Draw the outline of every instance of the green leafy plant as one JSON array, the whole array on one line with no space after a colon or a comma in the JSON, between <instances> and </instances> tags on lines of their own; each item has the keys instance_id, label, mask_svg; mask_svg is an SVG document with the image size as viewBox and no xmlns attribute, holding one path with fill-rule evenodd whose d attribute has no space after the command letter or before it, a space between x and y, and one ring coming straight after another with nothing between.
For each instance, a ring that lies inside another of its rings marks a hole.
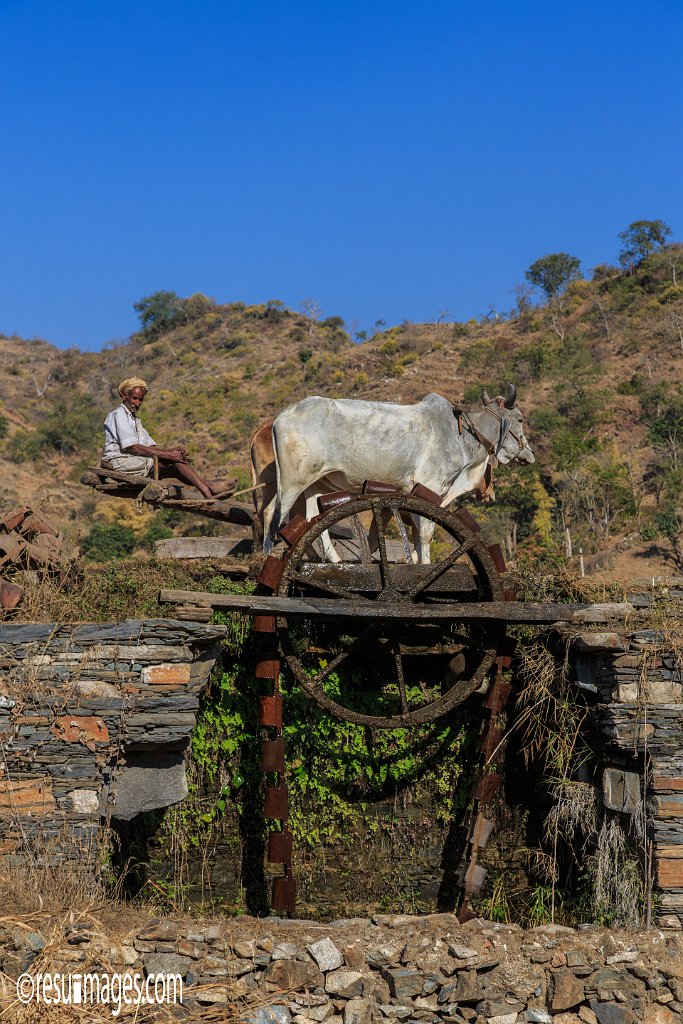
<instances>
[{"instance_id":1,"label":"green leafy plant","mask_svg":"<svg viewBox=\"0 0 683 1024\"><path fill-rule=\"evenodd\" d=\"M84 557L88 560L102 562L118 559L131 555L136 545L136 539L134 531L129 527L118 524L95 523L81 543L81 549Z\"/></svg>"}]
</instances>

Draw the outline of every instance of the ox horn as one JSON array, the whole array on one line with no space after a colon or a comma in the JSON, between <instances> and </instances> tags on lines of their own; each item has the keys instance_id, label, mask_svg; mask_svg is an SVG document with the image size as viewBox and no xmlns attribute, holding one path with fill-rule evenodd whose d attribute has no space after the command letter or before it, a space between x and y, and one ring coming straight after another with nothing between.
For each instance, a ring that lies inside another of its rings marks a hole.
<instances>
[{"instance_id":1,"label":"ox horn","mask_svg":"<svg viewBox=\"0 0 683 1024\"><path fill-rule=\"evenodd\" d=\"M492 400L491 400L490 396L489 396L486 388L484 388L482 394L482 402L485 406L486 405L490 404Z\"/></svg>"},{"instance_id":2,"label":"ox horn","mask_svg":"<svg viewBox=\"0 0 683 1024\"><path fill-rule=\"evenodd\" d=\"M507 389L507 393L505 398L504 405L506 408L511 409L513 408L516 400L517 394L515 385L509 384Z\"/></svg>"}]
</instances>

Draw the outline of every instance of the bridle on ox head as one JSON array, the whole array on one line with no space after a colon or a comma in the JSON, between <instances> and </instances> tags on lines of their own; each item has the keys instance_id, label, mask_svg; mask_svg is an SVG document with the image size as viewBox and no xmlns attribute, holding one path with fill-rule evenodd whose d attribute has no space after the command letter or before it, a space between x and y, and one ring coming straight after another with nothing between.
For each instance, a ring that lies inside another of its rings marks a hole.
<instances>
[{"instance_id":1,"label":"bridle on ox head","mask_svg":"<svg viewBox=\"0 0 683 1024\"><path fill-rule=\"evenodd\" d=\"M497 445L492 442L479 431L468 412L459 404L452 407L458 421L459 432L462 433L463 421L466 428L484 448L490 457L495 457L501 450L508 433L517 444L520 451L528 446L523 434L520 435L513 430L510 420L503 410L513 408L516 400L516 388L512 385L508 385L508 391L506 396L499 396L495 399L491 400L485 389L482 396L483 410L493 416L500 424L500 432ZM498 406L498 412L493 406Z\"/></svg>"},{"instance_id":2,"label":"bridle on ox head","mask_svg":"<svg viewBox=\"0 0 683 1024\"><path fill-rule=\"evenodd\" d=\"M498 446L498 451L500 451L504 443L507 436L510 435L519 447L520 451L527 447L527 443L523 433L520 435L513 429L510 419L502 413L502 406L499 398L495 400L501 410L501 414L498 414L492 407L485 407L484 411L488 412L501 422L501 431Z\"/></svg>"}]
</instances>

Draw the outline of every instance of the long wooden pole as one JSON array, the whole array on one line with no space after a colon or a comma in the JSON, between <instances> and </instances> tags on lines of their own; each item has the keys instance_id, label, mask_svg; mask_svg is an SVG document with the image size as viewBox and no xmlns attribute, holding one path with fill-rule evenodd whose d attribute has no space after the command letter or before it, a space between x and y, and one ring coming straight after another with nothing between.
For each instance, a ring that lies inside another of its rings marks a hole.
<instances>
[{"instance_id":1,"label":"long wooden pole","mask_svg":"<svg viewBox=\"0 0 683 1024\"><path fill-rule=\"evenodd\" d=\"M600 623L615 619L622 620L634 611L633 606L627 603L583 605L555 604L534 604L518 602L445 603L375 602L309 597L305 598L279 597L268 595L238 595L164 589L159 592L159 602L166 604L195 604L236 611L251 615L272 614L282 616L320 616L371 619L405 619L429 621L446 619L463 620L494 620L511 623L552 623L558 621Z\"/></svg>"}]
</instances>

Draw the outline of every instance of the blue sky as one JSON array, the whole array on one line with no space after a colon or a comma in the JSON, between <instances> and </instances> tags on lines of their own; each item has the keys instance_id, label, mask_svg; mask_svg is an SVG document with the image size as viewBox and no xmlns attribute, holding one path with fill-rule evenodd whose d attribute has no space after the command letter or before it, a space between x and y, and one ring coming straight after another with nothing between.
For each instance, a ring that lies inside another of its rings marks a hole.
<instances>
[{"instance_id":1,"label":"blue sky","mask_svg":"<svg viewBox=\"0 0 683 1024\"><path fill-rule=\"evenodd\" d=\"M619 232L635 219L663 218L683 237L683 134L680 115L683 7L678 0L584 2L345 0L0 0L0 330L92 350L137 328L132 302L158 289L207 293L221 302L281 299L294 309L307 297L355 327L434 319L446 310L459 321L514 305L513 288L538 256L562 250L582 258L584 270L617 257Z\"/></svg>"}]
</instances>

